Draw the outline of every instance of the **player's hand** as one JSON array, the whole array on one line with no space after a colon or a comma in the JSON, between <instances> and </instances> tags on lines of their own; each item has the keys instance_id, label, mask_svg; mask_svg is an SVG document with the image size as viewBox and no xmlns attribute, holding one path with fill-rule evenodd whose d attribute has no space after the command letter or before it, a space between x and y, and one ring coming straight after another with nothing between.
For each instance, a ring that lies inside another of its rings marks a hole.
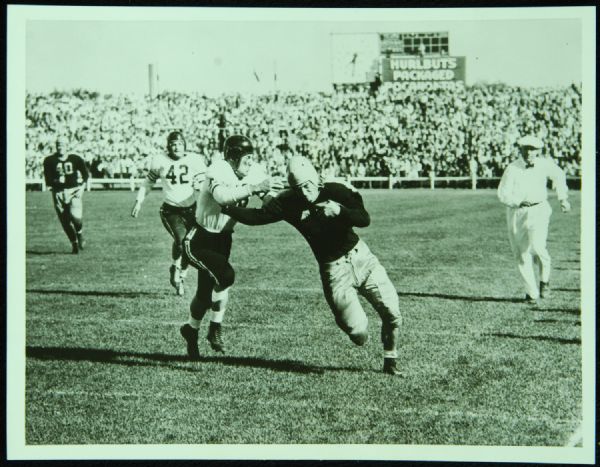
<instances>
[{"instance_id":1,"label":"player's hand","mask_svg":"<svg viewBox=\"0 0 600 467\"><path fill-rule=\"evenodd\" d=\"M341 210L340 206L337 202L330 200L316 204L319 209L321 214L325 217L330 218L338 216Z\"/></svg>"},{"instance_id":2,"label":"player's hand","mask_svg":"<svg viewBox=\"0 0 600 467\"><path fill-rule=\"evenodd\" d=\"M568 200L565 199L560 202L561 211L564 213L566 213L570 211L571 210L571 206Z\"/></svg>"},{"instance_id":3,"label":"player's hand","mask_svg":"<svg viewBox=\"0 0 600 467\"><path fill-rule=\"evenodd\" d=\"M203 181L204 183L205 178L204 174L196 174L193 178L191 184L192 188L197 191L199 191L202 187Z\"/></svg>"},{"instance_id":4,"label":"player's hand","mask_svg":"<svg viewBox=\"0 0 600 467\"><path fill-rule=\"evenodd\" d=\"M272 177L270 180L270 191L276 193L284 189L285 185L284 179L281 177Z\"/></svg>"},{"instance_id":5,"label":"player's hand","mask_svg":"<svg viewBox=\"0 0 600 467\"><path fill-rule=\"evenodd\" d=\"M136 201L133 208L131 212L131 216L135 218L137 217L141 209L142 204L140 201Z\"/></svg>"},{"instance_id":6,"label":"player's hand","mask_svg":"<svg viewBox=\"0 0 600 467\"><path fill-rule=\"evenodd\" d=\"M270 187L268 191L257 194L263 200L268 197L271 198L275 197L278 193L284 189L284 180L280 177L270 178Z\"/></svg>"},{"instance_id":7,"label":"player's hand","mask_svg":"<svg viewBox=\"0 0 600 467\"><path fill-rule=\"evenodd\" d=\"M257 184L254 184L250 185L250 189L252 193L253 194L257 194L270 191L269 190L271 185L270 182L269 178L266 178Z\"/></svg>"}]
</instances>

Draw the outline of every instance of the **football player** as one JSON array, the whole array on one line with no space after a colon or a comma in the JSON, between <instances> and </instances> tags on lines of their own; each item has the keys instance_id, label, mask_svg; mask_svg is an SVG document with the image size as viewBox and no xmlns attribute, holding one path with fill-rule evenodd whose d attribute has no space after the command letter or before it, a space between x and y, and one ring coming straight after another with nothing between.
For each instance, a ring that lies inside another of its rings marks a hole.
<instances>
[{"instance_id":1,"label":"football player","mask_svg":"<svg viewBox=\"0 0 600 467\"><path fill-rule=\"evenodd\" d=\"M231 218L248 225L261 225L284 220L296 228L308 242L319 265L321 280L326 300L334 315L336 323L349 337L352 342L361 347L368 339L368 320L357 294L366 298L376 310L382 320L381 337L384 358L383 372L393 375L401 374L397 367L397 344L401 319L398 295L385 270L376 257L354 231L352 227L367 227L370 222L370 217L363 204L361 196L354 188L338 183L328 183L320 184L318 174L308 159L302 156L293 156L288 167L288 180L291 188L270 199L259 209L251 209L229 206L224 210Z\"/></svg>"},{"instance_id":2,"label":"football player","mask_svg":"<svg viewBox=\"0 0 600 467\"><path fill-rule=\"evenodd\" d=\"M153 185L160 179L164 195L164 200L159 212L162 223L173 239L171 255L173 264L169 267L170 282L178 295L184 295L184 283L188 269L187 259L182 254L182 244L184 236L194 223L194 216L196 205L193 184L199 184L204 180L206 172L206 166L202 156L197 153L186 152L186 144L183 134L179 131L172 131L167 138L166 154L162 153L155 155L151 160L149 170L146 178L140 187L131 214L134 218L138 216L147 193L151 190Z\"/></svg>"},{"instance_id":3,"label":"football player","mask_svg":"<svg viewBox=\"0 0 600 467\"><path fill-rule=\"evenodd\" d=\"M55 210L64 231L72 244L72 254L78 254L85 245L83 234L83 210L82 197L89 174L83 159L77 155L64 152L67 142L66 138L61 136L56 140L56 152L44 159L43 166L45 182L52 192Z\"/></svg>"},{"instance_id":4,"label":"football player","mask_svg":"<svg viewBox=\"0 0 600 467\"><path fill-rule=\"evenodd\" d=\"M209 167L205 179L197 195L196 224L186 235L183 243L184 253L191 265L198 270L198 286L190 305L190 320L180 328L180 333L186 341L188 356L192 359L199 359L198 340L198 332L201 321L207 312L211 310L209 329L207 338L213 350L220 352L225 351L221 325L228 302L229 289L234 283L235 274L229 260L232 243L232 233L236 221L223 212L223 207L247 202L252 195L266 193L270 187L270 181L266 173L254 174L253 145L247 137L240 135L232 135L223 142L223 159L215 159Z\"/></svg>"}]
</instances>

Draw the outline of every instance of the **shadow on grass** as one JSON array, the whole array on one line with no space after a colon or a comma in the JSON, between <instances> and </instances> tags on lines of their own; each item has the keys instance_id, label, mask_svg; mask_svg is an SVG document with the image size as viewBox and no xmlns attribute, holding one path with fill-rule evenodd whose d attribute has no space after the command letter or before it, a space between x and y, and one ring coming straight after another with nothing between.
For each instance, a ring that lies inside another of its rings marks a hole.
<instances>
[{"instance_id":1,"label":"shadow on grass","mask_svg":"<svg viewBox=\"0 0 600 467\"><path fill-rule=\"evenodd\" d=\"M538 319L534 321L537 323L564 323L571 324L575 326L581 326L581 325L580 321L565 319Z\"/></svg>"},{"instance_id":2,"label":"shadow on grass","mask_svg":"<svg viewBox=\"0 0 600 467\"><path fill-rule=\"evenodd\" d=\"M553 267L554 270L571 271L580 271L580 268L573 268L557 267Z\"/></svg>"},{"instance_id":3,"label":"shadow on grass","mask_svg":"<svg viewBox=\"0 0 600 467\"><path fill-rule=\"evenodd\" d=\"M219 363L224 365L254 367L277 371L310 374L323 374L327 371L340 371L359 372L363 369L348 367L320 367L290 360L272 360L255 357L223 356L202 356L199 361L191 362L186 355L176 355L160 353L149 353L118 351L107 349L56 347L48 347L26 346L26 357L45 360L87 361L92 362L116 364L128 366L164 366L174 369L195 372L195 368L188 366L170 365L174 363Z\"/></svg>"},{"instance_id":4,"label":"shadow on grass","mask_svg":"<svg viewBox=\"0 0 600 467\"><path fill-rule=\"evenodd\" d=\"M523 303L523 298L507 297L487 297L467 296L446 294L434 293L408 292L398 292L399 297L412 297L439 298L451 300L457 300L479 302L493 302L516 303Z\"/></svg>"},{"instance_id":5,"label":"shadow on grass","mask_svg":"<svg viewBox=\"0 0 600 467\"><path fill-rule=\"evenodd\" d=\"M537 335L533 336L529 335L520 335L509 333L488 333L483 336L507 338L524 339L547 341L554 342L562 344L575 344L580 345L582 341L578 338L571 339L558 337L546 336L541 336Z\"/></svg>"},{"instance_id":6,"label":"shadow on grass","mask_svg":"<svg viewBox=\"0 0 600 467\"><path fill-rule=\"evenodd\" d=\"M128 292L120 291L104 291L82 290L68 290L60 289L56 290L48 289L26 289L26 293L40 294L45 295L63 295L86 296L103 296L119 298L138 298L144 296L158 297L166 295L166 293L135 291Z\"/></svg>"},{"instance_id":7,"label":"shadow on grass","mask_svg":"<svg viewBox=\"0 0 600 467\"><path fill-rule=\"evenodd\" d=\"M67 255L67 254L71 255L72 253L69 251L46 251L30 250L26 250L26 255L39 256L61 255Z\"/></svg>"},{"instance_id":8,"label":"shadow on grass","mask_svg":"<svg viewBox=\"0 0 600 467\"><path fill-rule=\"evenodd\" d=\"M579 316L581 314L581 310L578 308L539 308L535 310L541 312L553 312L570 314Z\"/></svg>"},{"instance_id":9,"label":"shadow on grass","mask_svg":"<svg viewBox=\"0 0 600 467\"><path fill-rule=\"evenodd\" d=\"M552 288L552 291L570 292L579 292L581 291L580 288Z\"/></svg>"}]
</instances>

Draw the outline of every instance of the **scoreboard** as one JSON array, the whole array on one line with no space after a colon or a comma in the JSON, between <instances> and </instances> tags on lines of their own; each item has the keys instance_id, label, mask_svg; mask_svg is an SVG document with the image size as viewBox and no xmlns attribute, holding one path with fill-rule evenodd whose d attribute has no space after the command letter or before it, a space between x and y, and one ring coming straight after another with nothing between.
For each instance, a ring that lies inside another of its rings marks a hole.
<instances>
[{"instance_id":1,"label":"scoreboard","mask_svg":"<svg viewBox=\"0 0 600 467\"><path fill-rule=\"evenodd\" d=\"M384 33L380 34L381 53L385 55L397 54L402 55L425 55L434 54L449 55L449 43L448 32L426 32L424 33Z\"/></svg>"},{"instance_id":2,"label":"scoreboard","mask_svg":"<svg viewBox=\"0 0 600 467\"><path fill-rule=\"evenodd\" d=\"M450 55L449 32L440 31L438 32L405 32L362 34L341 34L332 36L332 80L334 84L373 82L377 73L384 86L393 86L398 88L421 89L455 89L463 87L466 79L466 57Z\"/></svg>"}]
</instances>

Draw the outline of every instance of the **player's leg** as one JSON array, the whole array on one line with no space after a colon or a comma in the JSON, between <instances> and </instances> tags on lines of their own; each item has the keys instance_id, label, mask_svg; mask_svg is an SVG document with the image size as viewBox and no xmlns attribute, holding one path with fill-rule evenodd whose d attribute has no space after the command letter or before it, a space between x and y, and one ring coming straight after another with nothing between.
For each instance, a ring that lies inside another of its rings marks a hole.
<instances>
[{"instance_id":1,"label":"player's leg","mask_svg":"<svg viewBox=\"0 0 600 467\"><path fill-rule=\"evenodd\" d=\"M174 216L170 216L172 230L174 235L172 249L172 257L174 260L174 264L177 270L178 282L177 291L178 295L184 295L184 282L187 276L187 269L188 263L183 254L183 240L187 232L187 228L182 215L176 215Z\"/></svg>"},{"instance_id":2,"label":"player's leg","mask_svg":"<svg viewBox=\"0 0 600 467\"><path fill-rule=\"evenodd\" d=\"M188 231L196 224L195 220L196 202L193 205L183 210L180 215L181 222L178 222L177 228L175 232L178 237L174 240L181 249L179 271L180 286L177 292L182 295L185 281L186 280L189 268L189 262L186 255L183 252L183 240Z\"/></svg>"},{"instance_id":3,"label":"player's leg","mask_svg":"<svg viewBox=\"0 0 600 467\"><path fill-rule=\"evenodd\" d=\"M547 240L550 216L552 211L549 203L541 203L543 204L530 209L530 214L528 234L530 239L532 252L539 266L540 294L544 296L548 296L550 275L551 271L551 257L547 249Z\"/></svg>"},{"instance_id":4,"label":"player's leg","mask_svg":"<svg viewBox=\"0 0 600 467\"><path fill-rule=\"evenodd\" d=\"M235 278L235 273L228 260L231 248L231 233L216 234L205 231L198 227L192 229L184 239L184 252L190 264L200 271L205 271L212 280L211 294L209 307L211 308L209 331L207 337L213 350L224 352L225 347L222 337L222 324L228 301L228 290L233 285Z\"/></svg>"},{"instance_id":5,"label":"player's leg","mask_svg":"<svg viewBox=\"0 0 600 467\"><path fill-rule=\"evenodd\" d=\"M401 323L398 294L385 269L380 263L378 259L369 249L365 243L361 241L357 246L356 253L352 258L352 262L356 275L360 282L359 293L364 296L378 313L382 321L381 334L381 340L383 345L384 363L383 368L384 372L395 375L400 373L396 367L398 355L399 334Z\"/></svg>"},{"instance_id":6,"label":"player's leg","mask_svg":"<svg viewBox=\"0 0 600 467\"><path fill-rule=\"evenodd\" d=\"M198 284L196 292L190 304L190 313L188 321L180 328L180 332L186 341L187 347L187 354L192 359L198 359L200 355L198 347L198 334L201 322L207 312L211 307L212 300L211 295L214 284L214 280L206 270L198 269Z\"/></svg>"},{"instance_id":7,"label":"player's leg","mask_svg":"<svg viewBox=\"0 0 600 467\"><path fill-rule=\"evenodd\" d=\"M539 292L534 272L532 252L527 225L527 214L526 209L511 210L507 213L509 239L512 251L517 263L517 267L520 275L523 281L528 299L536 301L539 297Z\"/></svg>"},{"instance_id":8,"label":"player's leg","mask_svg":"<svg viewBox=\"0 0 600 467\"><path fill-rule=\"evenodd\" d=\"M65 191L53 192L53 200L55 211L63 229L72 245L72 253L76 254L79 251L76 232L72 224L68 205L65 198Z\"/></svg>"},{"instance_id":9,"label":"player's leg","mask_svg":"<svg viewBox=\"0 0 600 467\"><path fill-rule=\"evenodd\" d=\"M337 260L339 261L320 265L320 273L324 294L327 302L334 315L335 321L339 328L347 334L353 343L360 346L364 345L368 339L368 320L363 308L359 301L357 292L355 288L356 284L350 264L344 260Z\"/></svg>"},{"instance_id":10,"label":"player's leg","mask_svg":"<svg viewBox=\"0 0 600 467\"><path fill-rule=\"evenodd\" d=\"M75 229L78 243L80 249L84 249L86 243L83 234L83 204L82 199L83 195L81 190L77 190L73 195L70 202L70 215L72 224Z\"/></svg>"},{"instance_id":11,"label":"player's leg","mask_svg":"<svg viewBox=\"0 0 600 467\"><path fill-rule=\"evenodd\" d=\"M183 249L182 244L183 238L187 232L184 221L181 214L177 209L166 204L163 204L160 209L159 214L164 227L173 239L171 250L172 263L169 269L170 279L171 284L179 295L183 295L183 288L181 282L181 266Z\"/></svg>"}]
</instances>

